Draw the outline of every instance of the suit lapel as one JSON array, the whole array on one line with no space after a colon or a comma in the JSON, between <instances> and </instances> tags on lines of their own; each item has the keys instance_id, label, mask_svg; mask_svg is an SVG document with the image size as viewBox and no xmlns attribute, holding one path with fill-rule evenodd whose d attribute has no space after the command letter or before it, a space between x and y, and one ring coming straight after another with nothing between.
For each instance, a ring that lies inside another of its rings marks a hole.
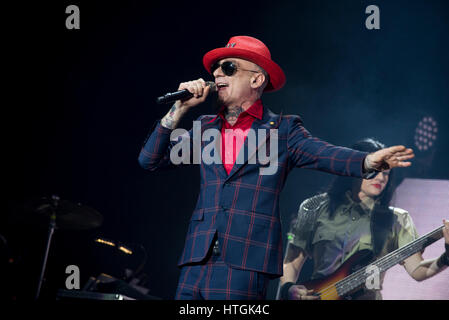
<instances>
[{"instance_id":1,"label":"suit lapel","mask_svg":"<svg viewBox=\"0 0 449 320\"><path fill-rule=\"evenodd\" d=\"M218 116L213 120L215 121L210 121L206 122L206 124L202 126L202 131L201 138L203 133L203 132L207 130L208 129L215 129L219 131L220 135L213 142L215 145L214 151L219 152L218 156L221 160L221 147L222 141L221 132L222 122L223 120L219 117ZM218 163L215 163L211 165L214 166L214 170L219 174L222 179L227 179L228 175L223 165L222 160ZM203 142L202 140L201 144L202 146L202 150L203 150L206 144L211 143L207 141Z\"/></svg>"},{"instance_id":2,"label":"suit lapel","mask_svg":"<svg viewBox=\"0 0 449 320\"><path fill-rule=\"evenodd\" d=\"M282 115L277 115L273 113L267 108L264 106L262 119L255 119L251 127L251 131L255 133L257 143L257 147L252 146L252 150L248 150L248 135L245 139L244 143L238 154L237 159L241 156L240 153L243 153L243 161L236 160L231 171L225 180L229 180L231 178L254 157L256 157L257 151L260 147L267 143L269 139L270 135L270 129L275 129L279 126ZM259 130L266 130L265 138L258 142L258 134ZM224 165L221 165L223 168L224 170Z\"/></svg>"}]
</instances>

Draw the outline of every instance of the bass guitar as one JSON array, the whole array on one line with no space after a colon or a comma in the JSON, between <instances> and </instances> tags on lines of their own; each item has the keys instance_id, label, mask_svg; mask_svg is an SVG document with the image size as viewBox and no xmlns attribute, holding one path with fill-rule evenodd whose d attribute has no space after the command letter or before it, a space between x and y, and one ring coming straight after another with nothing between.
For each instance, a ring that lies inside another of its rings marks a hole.
<instances>
[{"instance_id":1,"label":"bass guitar","mask_svg":"<svg viewBox=\"0 0 449 320\"><path fill-rule=\"evenodd\" d=\"M306 288L314 290L314 295L319 296L321 300L338 300L350 298L352 294L360 290L369 281L368 277L372 277L373 270L377 270L379 274L384 272L410 256L421 251L426 247L443 237L443 225L432 231L405 245L366 265L369 256L366 250L359 251L346 261L340 268L330 275L325 277L302 283Z\"/></svg>"}]
</instances>

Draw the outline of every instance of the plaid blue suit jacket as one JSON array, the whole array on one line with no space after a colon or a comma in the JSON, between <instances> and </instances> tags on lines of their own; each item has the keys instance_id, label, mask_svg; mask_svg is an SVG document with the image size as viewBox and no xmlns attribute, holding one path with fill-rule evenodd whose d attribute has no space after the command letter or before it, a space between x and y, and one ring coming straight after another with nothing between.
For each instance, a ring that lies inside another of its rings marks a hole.
<instances>
[{"instance_id":1,"label":"plaid blue suit jacket","mask_svg":"<svg viewBox=\"0 0 449 320\"><path fill-rule=\"evenodd\" d=\"M228 176L222 164L200 164L201 179L200 194L189 224L183 252L179 260L179 266L202 261L211 247L214 236L217 232L223 260L232 267L271 274L274 278L283 274L282 262L283 258L281 224L279 210L279 197L289 172L296 167L314 169L340 175L363 177L362 168L366 153L342 147L338 147L313 137L303 126L300 117L293 115L283 116L275 114L264 107L263 118L254 120L252 129L267 130L266 140L257 142L258 147L262 144L270 144L270 129L278 129L278 169L274 175L260 175L261 163L250 161L251 155L245 155L243 163L234 165ZM170 151L180 140L170 141L171 130L163 127L157 123L146 140L139 156L139 162L142 167L151 171L176 167L170 160ZM221 130L221 118L207 115L198 119L201 123L201 131L212 128ZM248 148L246 139L243 148ZM188 136L192 137L192 129ZM206 141L200 146L205 147Z\"/></svg>"}]
</instances>

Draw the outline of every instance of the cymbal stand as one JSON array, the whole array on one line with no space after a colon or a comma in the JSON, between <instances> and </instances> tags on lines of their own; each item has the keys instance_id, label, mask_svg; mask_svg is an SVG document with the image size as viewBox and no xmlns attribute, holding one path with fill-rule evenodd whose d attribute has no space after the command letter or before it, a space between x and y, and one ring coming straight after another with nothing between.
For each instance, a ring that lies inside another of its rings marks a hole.
<instances>
[{"instance_id":1,"label":"cymbal stand","mask_svg":"<svg viewBox=\"0 0 449 320\"><path fill-rule=\"evenodd\" d=\"M57 196L53 195L52 198L53 202L51 208L52 212L51 212L47 239L44 257L42 264L38 285L35 297L36 301L39 298L42 285L44 278L49 251L52 238L53 235L56 228L56 209L58 206L60 198Z\"/></svg>"}]
</instances>

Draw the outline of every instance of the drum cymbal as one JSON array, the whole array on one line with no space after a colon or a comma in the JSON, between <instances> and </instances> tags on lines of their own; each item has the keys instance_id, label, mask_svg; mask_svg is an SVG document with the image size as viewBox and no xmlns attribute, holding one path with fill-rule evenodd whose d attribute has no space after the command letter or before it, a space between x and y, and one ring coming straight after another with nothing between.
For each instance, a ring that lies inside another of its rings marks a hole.
<instances>
[{"instance_id":1,"label":"drum cymbal","mask_svg":"<svg viewBox=\"0 0 449 320\"><path fill-rule=\"evenodd\" d=\"M88 206L66 200L61 200L53 197L51 198L43 197L29 201L22 206L22 215L21 220L32 222L36 220L47 220L55 214L56 227L60 229L77 230L85 230L98 227L102 225L103 219L102 215L94 209Z\"/></svg>"}]
</instances>

